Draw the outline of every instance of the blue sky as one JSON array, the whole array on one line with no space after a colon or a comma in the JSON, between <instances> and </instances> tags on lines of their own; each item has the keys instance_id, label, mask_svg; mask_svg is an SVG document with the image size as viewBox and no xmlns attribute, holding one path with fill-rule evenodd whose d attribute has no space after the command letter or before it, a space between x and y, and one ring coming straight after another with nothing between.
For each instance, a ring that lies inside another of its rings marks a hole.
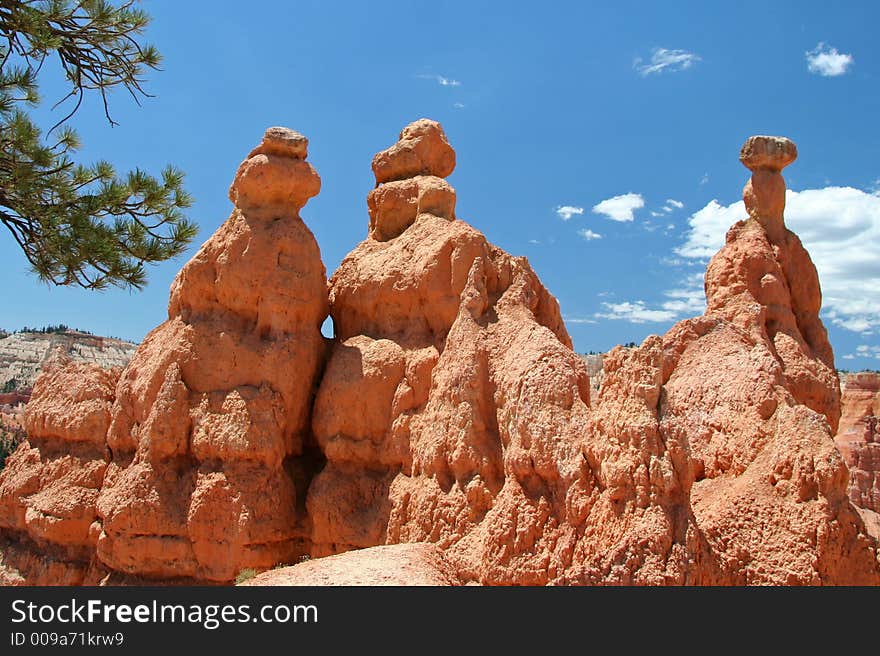
<instances>
[{"instance_id":1,"label":"blue sky","mask_svg":"<svg viewBox=\"0 0 880 656\"><path fill-rule=\"evenodd\" d=\"M61 322L101 334L139 340L165 318L168 288L178 269L231 212L226 193L237 165L270 125L290 126L310 137L310 159L323 179L322 192L301 213L319 241L328 275L367 232L366 194L374 184L369 164L374 153L392 144L402 126L423 115L441 121L458 155L458 167L449 180L458 192L457 214L511 254L525 255L560 303L577 351L600 350L667 330L675 321L702 312L702 277L708 256L719 247L727 226L745 215L738 203L749 172L736 159L742 142L751 134L787 135L797 143L801 157L785 171L790 193L787 220L814 255L825 295L824 317L840 369L880 368L880 265L876 254L880 239L880 128L880 60L876 43L880 3L774 2L400 2L348 3L257 1L250 3L144 1L153 21L146 36L164 55L163 71L150 73L147 88L154 95L139 107L121 93L111 99L111 112L120 125L109 127L94 97L74 119L84 144L82 160L108 159L122 171L137 166L156 173L168 162L183 168L196 203L190 214L202 228L196 243L183 258L150 269L150 285L142 292L50 288L35 281L9 237L0 237L6 281L0 328ZM46 127L55 122L48 106L63 93L51 70L42 80L46 108L38 112Z\"/></svg>"}]
</instances>

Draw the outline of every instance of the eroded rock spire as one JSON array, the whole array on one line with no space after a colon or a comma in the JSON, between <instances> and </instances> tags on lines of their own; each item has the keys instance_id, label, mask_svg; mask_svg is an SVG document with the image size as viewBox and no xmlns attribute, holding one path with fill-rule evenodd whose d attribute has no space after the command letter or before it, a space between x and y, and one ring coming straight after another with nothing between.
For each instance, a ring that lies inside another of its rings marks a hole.
<instances>
[{"instance_id":1,"label":"eroded rock spire","mask_svg":"<svg viewBox=\"0 0 880 656\"><path fill-rule=\"evenodd\" d=\"M172 287L168 320L149 334L121 376L87 368L61 367L39 379L26 422L31 439L19 447L0 476L0 582L231 581L242 567L261 569L297 559L392 543L431 542L435 547L393 548L307 564L320 582L368 559L372 568L424 569L425 576L405 580L499 584L879 584L876 529L847 498L848 471L831 438L841 410L831 348L818 314L821 302L816 271L798 238L785 227L783 167L794 159L794 145L786 139L758 136L747 141L740 158L754 173L744 193L749 216L732 227L706 273L707 311L634 348L617 347L606 355L602 388L592 396L585 364L573 350L556 302L526 261L491 245L484 235L454 215L454 193L443 179L454 167L454 154L438 124L422 119L404 129L398 142L373 160L378 186L369 193L370 234L344 259L328 284L335 333L328 356L319 328L328 311L328 292L317 246L298 213L321 186L301 134L273 127L241 166L230 191L234 212L179 274Z\"/></svg>"},{"instance_id":2,"label":"eroded rock spire","mask_svg":"<svg viewBox=\"0 0 880 656\"><path fill-rule=\"evenodd\" d=\"M456 198L454 189L443 179L452 173L455 165L455 155L440 124L427 119L420 119L404 128L396 144L374 156L372 167L376 180L377 187L368 194L367 200L370 219L369 236L378 241L385 241L397 236L413 223L420 214L427 214L451 220L455 218L454 213Z\"/></svg>"},{"instance_id":3,"label":"eroded rock spire","mask_svg":"<svg viewBox=\"0 0 880 656\"><path fill-rule=\"evenodd\" d=\"M797 158L797 150L795 144L785 137L761 136L753 136L746 141L740 152L740 160L752 173L751 178L744 188L743 197L748 214L761 223L771 240L777 242L783 238L785 229L783 217L786 187L781 171Z\"/></svg>"},{"instance_id":4,"label":"eroded rock spire","mask_svg":"<svg viewBox=\"0 0 880 656\"><path fill-rule=\"evenodd\" d=\"M235 207L230 217L183 268L171 287L168 320L148 335L119 380L107 441L113 455L98 503L100 522L98 556L103 564L118 572L145 577L229 581L244 567L266 567L308 552L310 527L302 512L309 475L300 461L309 448L310 403L324 348L320 327L328 311L325 272L316 241L298 213L320 189L320 177L306 160L308 140L287 128L270 128L239 168L229 192Z\"/></svg>"}]
</instances>

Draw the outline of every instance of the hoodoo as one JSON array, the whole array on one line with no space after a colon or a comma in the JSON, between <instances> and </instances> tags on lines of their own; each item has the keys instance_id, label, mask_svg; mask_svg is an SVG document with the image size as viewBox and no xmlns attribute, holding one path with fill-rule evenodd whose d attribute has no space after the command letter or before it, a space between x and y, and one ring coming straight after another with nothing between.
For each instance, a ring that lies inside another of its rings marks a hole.
<instances>
[{"instance_id":1,"label":"hoodoo","mask_svg":"<svg viewBox=\"0 0 880 656\"><path fill-rule=\"evenodd\" d=\"M780 137L751 137L741 150L741 160L753 173L744 191L748 217L731 228L725 246L710 263L706 278L708 309L703 317L680 322L663 337L651 336L637 349L616 349L605 359L605 377L598 398L591 399L584 363L573 356L557 305L524 260L506 255L460 219L450 220L454 197L446 190L445 203L420 203L424 188L440 188L448 144L438 125L422 120L404 129L398 143L374 158L377 186L369 195L370 235L343 262L330 281L331 310L339 335L316 399L312 428L329 462L310 488L308 506L314 522L314 554L320 555L385 543L426 541L438 543L463 579L486 583L793 584L879 582L877 542L846 497L847 470L831 439L840 415L839 392L830 345L818 314L821 302L817 273L800 241L784 225L785 184L780 171L797 157L793 142Z\"/></svg>"},{"instance_id":2,"label":"hoodoo","mask_svg":"<svg viewBox=\"0 0 880 656\"><path fill-rule=\"evenodd\" d=\"M311 467L309 435L310 405L324 350L320 327L327 314L326 278L317 243L298 212L320 189L320 177L306 160L308 140L286 128L271 128L239 168L229 194L235 206L230 217L180 272L171 288L168 320L148 335L119 380L107 441L113 455L98 503L101 526L97 555L103 564L118 572L158 578L182 577L230 582L242 567L270 567L308 552L310 526L302 510Z\"/></svg>"},{"instance_id":3,"label":"hoodoo","mask_svg":"<svg viewBox=\"0 0 880 656\"><path fill-rule=\"evenodd\" d=\"M578 443L589 402L589 379L582 361L572 350L556 301L541 284L525 258L510 257L453 214L455 193L441 177L451 173L455 158L440 125L422 119L404 128L397 143L374 157L377 186L369 195L370 235L346 257L330 281L331 310L338 338L317 393L312 430L328 461L309 489L308 510L313 519L315 556L391 542L433 541L450 550L451 557L475 579L543 583L547 578L546 546L538 543L546 524L565 522L565 515L553 517L578 475Z\"/></svg>"},{"instance_id":4,"label":"hoodoo","mask_svg":"<svg viewBox=\"0 0 880 656\"><path fill-rule=\"evenodd\" d=\"M785 227L783 169L797 157L794 143L782 137L751 137L739 157L752 174L743 194L748 215L734 225L706 272L707 311L634 348L616 348L603 358L604 374L596 394L583 359L574 353L556 301L523 257L509 256L455 214L456 193L446 180L455 167L455 154L439 124L424 118L404 128L397 142L373 159L376 187L367 194L368 235L342 262L327 284L317 244L298 213L320 187L318 175L306 161L308 141L296 132L272 127L240 167L231 188L233 213L182 270L172 286L168 320L149 334L121 375L82 365L58 365L38 379L26 420L29 435L0 474L0 582L37 583L231 582L243 568L263 570L311 555L310 562L261 574L252 583L544 584L880 584L879 520L872 510L876 479L853 477L833 440L842 412L831 346L819 315L821 297L816 269L798 238ZM848 458L863 463L877 441L847 429ZM860 408L846 411L846 426L873 416L874 388ZM337 333L328 348L319 330L329 310Z\"/></svg>"}]
</instances>

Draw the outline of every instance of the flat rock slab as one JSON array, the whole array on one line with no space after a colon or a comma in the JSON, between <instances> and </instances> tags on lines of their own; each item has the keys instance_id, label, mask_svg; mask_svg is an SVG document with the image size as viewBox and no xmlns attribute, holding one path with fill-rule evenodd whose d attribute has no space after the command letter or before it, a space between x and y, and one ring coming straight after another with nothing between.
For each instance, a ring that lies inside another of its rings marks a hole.
<instances>
[{"instance_id":1,"label":"flat rock slab","mask_svg":"<svg viewBox=\"0 0 880 656\"><path fill-rule=\"evenodd\" d=\"M292 566L266 571L243 583L243 585L270 586L446 586L462 584L451 565L436 545L424 543L409 543L378 546L311 560Z\"/></svg>"}]
</instances>

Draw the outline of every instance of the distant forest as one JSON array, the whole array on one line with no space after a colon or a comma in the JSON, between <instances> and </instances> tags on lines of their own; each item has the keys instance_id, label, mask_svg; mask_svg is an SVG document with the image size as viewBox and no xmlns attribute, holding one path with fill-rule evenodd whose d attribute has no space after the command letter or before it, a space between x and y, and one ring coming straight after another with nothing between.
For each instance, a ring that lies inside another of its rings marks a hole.
<instances>
[{"instance_id":1,"label":"distant forest","mask_svg":"<svg viewBox=\"0 0 880 656\"><path fill-rule=\"evenodd\" d=\"M85 334L91 335L94 333L84 330L72 328L62 323L55 325L47 325L39 328L26 326L18 330L12 331L12 333L3 329L0 329L0 338L6 337L11 334L18 333L35 333L44 334L63 333L69 330Z\"/></svg>"}]
</instances>

